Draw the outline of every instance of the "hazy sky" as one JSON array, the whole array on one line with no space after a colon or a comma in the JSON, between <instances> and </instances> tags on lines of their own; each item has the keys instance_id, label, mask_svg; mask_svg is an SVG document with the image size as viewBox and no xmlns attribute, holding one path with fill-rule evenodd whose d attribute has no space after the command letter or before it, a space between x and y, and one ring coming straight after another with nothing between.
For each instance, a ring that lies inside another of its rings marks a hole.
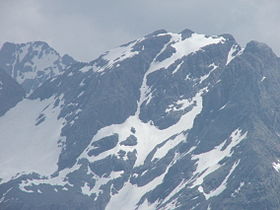
<instances>
[{"instance_id":1,"label":"hazy sky","mask_svg":"<svg viewBox=\"0 0 280 210\"><path fill-rule=\"evenodd\" d=\"M264 42L271 46L276 53L280 56L280 43L279 39L280 29L280 0L274 0L156 0L62 0L0 0L0 46L6 41L19 42L24 42L36 40L41 40L46 41L59 52L62 54L67 53L71 55L75 58L84 61L92 60L103 52L126 42L140 37L155 30L164 28L169 31L175 32L179 32L186 28L188 28L196 32L208 34L216 34L229 33L233 34L237 41L244 46L249 40L256 40Z\"/></svg>"}]
</instances>

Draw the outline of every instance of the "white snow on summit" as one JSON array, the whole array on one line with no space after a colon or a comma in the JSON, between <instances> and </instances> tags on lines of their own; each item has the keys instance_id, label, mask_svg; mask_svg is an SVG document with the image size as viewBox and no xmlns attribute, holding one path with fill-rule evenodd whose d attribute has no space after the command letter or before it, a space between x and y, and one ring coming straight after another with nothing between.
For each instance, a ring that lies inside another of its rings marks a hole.
<instances>
[{"instance_id":1,"label":"white snow on summit","mask_svg":"<svg viewBox=\"0 0 280 210\"><path fill-rule=\"evenodd\" d=\"M161 62L156 62L151 65L151 69L150 71L152 72L159 69L164 68L166 69L177 60L183 58L181 57L187 56L192 53L194 53L200 50L202 50L203 47L214 44L222 43L226 40L225 39L224 37L214 37L216 36L211 37L201 34L195 34L197 33L192 34L192 36L188 38L183 40L182 36L183 35L179 34L169 33L172 37L171 42L170 40L171 47L173 47L176 51L176 52L172 54L169 58L165 59Z\"/></svg>"}]
</instances>

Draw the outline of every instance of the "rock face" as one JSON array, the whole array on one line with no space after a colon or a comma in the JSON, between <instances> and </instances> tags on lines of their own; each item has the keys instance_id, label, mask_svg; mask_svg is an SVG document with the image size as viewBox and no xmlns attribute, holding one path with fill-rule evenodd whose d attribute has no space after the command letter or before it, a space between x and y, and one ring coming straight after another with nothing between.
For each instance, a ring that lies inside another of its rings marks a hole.
<instances>
[{"instance_id":1,"label":"rock face","mask_svg":"<svg viewBox=\"0 0 280 210\"><path fill-rule=\"evenodd\" d=\"M25 92L23 88L3 70L1 68L0 70L0 116L1 116L12 107L13 107L20 101L24 98L25 94Z\"/></svg>"},{"instance_id":2,"label":"rock face","mask_svg":"<svg viewBox=\"0 0 280 210\"><path fill-rule=\"evenodd\" d=\"M280 209L279 193L280 183L280 93L280 59L264 44L253 41L248 43L245 48L241 48L231 35L208 36L196 33L187 29L180 33L171 33L160 30L106 52L98 58L88 63L75 62L71 59L63 65L63 59L57 55L57 62L45 63L46 68L32 67L31 72L35 72L31 80L33 85L27 86L28 77L24 68L30 64L14 51L21 45L7 44L3 46L0 55L0 67L10 74L21 86L4 72L0 73L0 79L3 83L10 82L14 92L8 93L3 101L11 100L0 118L0 209L94 209L98 210L159 209L224 209L228 210L245 209ZM13 66L11 55L17 63L18 67ZM24 98L23 87L29 96Z\"/></svg>"}]
</instances>

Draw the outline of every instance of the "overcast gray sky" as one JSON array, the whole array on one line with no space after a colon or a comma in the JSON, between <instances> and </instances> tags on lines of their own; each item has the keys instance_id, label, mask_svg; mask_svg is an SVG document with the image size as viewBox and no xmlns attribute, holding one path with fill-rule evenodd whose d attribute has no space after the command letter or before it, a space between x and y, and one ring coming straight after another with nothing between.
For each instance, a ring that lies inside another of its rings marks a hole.
<instances>
[{"instance_id":1,"label":"overcast gray sky","mask_svg":"<svg viewBox=\"0 0 280 210\"><path fill-rule=\"evenodd\" d=\"M178 32L188 28L196 32L208 34L214 34L231 33L243 47L249 40L256 40L267 43L280 56L280 43L279 39L280 27L280 0L274 0L156 0L0 0L0 46L6 41L21 42L40 40L46 41L53 47L62 54L67 53L80 60L85 61L92 60L103 52L126 42L140 37L155 30L164 28L169 31Z\"/></svg>"}]
</instances>

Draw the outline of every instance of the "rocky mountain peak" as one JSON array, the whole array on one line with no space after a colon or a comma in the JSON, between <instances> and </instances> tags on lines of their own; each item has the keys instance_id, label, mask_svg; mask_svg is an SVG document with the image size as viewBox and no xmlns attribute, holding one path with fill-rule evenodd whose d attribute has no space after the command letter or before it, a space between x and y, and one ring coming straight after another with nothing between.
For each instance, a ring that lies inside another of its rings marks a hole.
<instances>
[{"instance_id":1,"label":"rocky mountain peak","mask_svg":"<svg viewBox=\"0 0 280 210\"><path fill-rule=\"evenodd\" d=\"M10 63L16 62L10 70L12 75L20 75L20 72L40 72L36 60L45 58L44 71L50 70L38 86L33 86L32 93L28 98L18 97L5 110L0 118L0 161L0 168L6 168L0 174L0 209L48 209L52 208L71 209L139 209L224 209L231 210L242 209L279 209L278 194L280 183L280 146L279 142L280 112L279 104L280 72L280 60L266 45L256 42L250 42L244 49L236 42L233 36L226 34L216 36L199 34L187 29L180 33L172 33L161 30L107 51L89 63L73 62L71 58L44 50L36 45L25 48L20 45L6 44L5 50L0 50L0 60L5 68ZM10 87L28 87L15 76L20 85L14 80ZM0 76L0 97L1 95L1 78L12 78L5 72L5 76ZM33 64L31 70L24 68L30 65L30 60ZM0 99L0 110L5 104ZM67 65L67 70L57 67ZM51 54L56 59L48 59Z\"/></svg>"},{"instance_id":2,"label":"rocky mountain peak","mask_svg":"<svg viewBox=\"0 0 280 210\"><path fill-rule=\"evenodd\" d=\"M2 48L0 50L0 66L12 77L20 84L22 85L25 90L27 95L29 95L38 87L43 84L46 80L63 72L66 66L76 62L74 59L69 56L64 58L59 55L59 53L49 46L46 42L39 41L35 41L26 43L18 44L8 42L3 44Z\"/></svg>"}]
</instances>

